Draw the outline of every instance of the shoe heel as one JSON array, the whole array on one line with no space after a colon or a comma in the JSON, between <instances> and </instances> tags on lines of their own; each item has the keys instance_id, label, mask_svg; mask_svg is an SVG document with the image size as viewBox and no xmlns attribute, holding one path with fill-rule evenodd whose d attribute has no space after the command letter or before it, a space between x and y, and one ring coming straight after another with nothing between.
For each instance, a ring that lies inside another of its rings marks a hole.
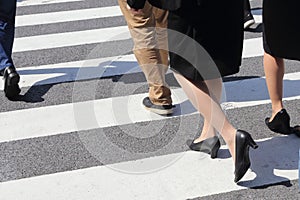
<instances>
[{"instance_id":1,"label":"shoe heel","mask_svg":"<svg viewBox=\"0 0 300 200\"><path fill-rule=\"evenodd\" d=\"M253 148L253 149L257 149L258 147L258 146L251 136L249 134L248 140L249 146Z\"/></svg>"},{"instance_id":2,"label":"shoe heel","mask_svg":"<svg viewBox=\"0 0 300 200\"><path fill-rule=\"evenodd\" d=\"M214 146L211 151L211 158L213 159L217 157L217 154L220 147L221 146L219 141L217 141L217 142Z\"/></svg>"},{"instance_id":3,"label":"shoe heel","mask_svg":"<svg viewBox=\"0 0 300 200\"><path fill-rule=\"evenodd\" d=\"M277 113L272 120L271 122L270 119L271 118L267 118L266 117L265 122L267 126L271 131L287 135L291 133L290 121L290 117L285 109L283 109Z\"/></svg>"},{"instance_id":4,"label":"shoe heel","mask_svg":"<svg viewBox=\"0 0 300 200\"><path fill-rule=\"evenodd\" d=\"M20 76L16 73L12 73L8 75L7 80L7 86L10 86L18 84L20 80Z\"/></svg>"}]
</instances>

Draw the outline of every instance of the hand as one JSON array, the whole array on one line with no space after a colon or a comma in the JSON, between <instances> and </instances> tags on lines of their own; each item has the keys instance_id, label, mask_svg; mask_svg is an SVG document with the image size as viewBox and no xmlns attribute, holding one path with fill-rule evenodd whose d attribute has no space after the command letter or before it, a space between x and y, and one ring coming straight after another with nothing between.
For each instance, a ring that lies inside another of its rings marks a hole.
<instances>
[{"instance_id":1,"label":"hand","mask_svg":"<svg viewBox=\"0 0 300 200\"><path fill-rule=\"evenodd\" d=\"M127 9L133 14L142 14L143 13L142 9L137 9L131 8L127 3Z\"/></svg>"},{"instance_id":2,"label":"hand","mask_svg":"<svg viewBox=\"0 0 300 200\"><path fill-rule=\"evenodd\" d=\"M142 9L138 9L132 8L127 4L127 9L133 14L142 14L143 13ZM127 3L127 0L123 0L126 1Z\"/></svg>"}]
</instances>

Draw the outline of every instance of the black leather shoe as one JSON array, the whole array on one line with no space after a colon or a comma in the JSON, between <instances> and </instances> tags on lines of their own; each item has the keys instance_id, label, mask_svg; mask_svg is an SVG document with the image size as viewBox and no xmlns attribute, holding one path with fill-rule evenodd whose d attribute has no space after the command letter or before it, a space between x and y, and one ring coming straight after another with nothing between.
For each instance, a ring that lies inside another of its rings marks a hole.
<instances>
[{"instance_id":1,"label":"black leather shoe","mask_svg":"<svg viewBox=\"0 0 300 200\"><path fill-rule=\"evenodd\" d=\"M212 159L217 157L217 153L221 145L219 140L218 136L214 136L214 137L209 138L197 143L194 143L194 141L190 142L191 141L188 141L189 145L188 143L190 149L196 151L198 151L210 154Z\"/></svg>"},{"instance_id":2,"label":"black leather shoe","mask_svg":"<svg viewBox=\"0 0 300 200\"><path fill-rule=\"evenodd\" d=\"M145 108L148 110L157 114L164 115L168 115L173 113L173 108L174 106L172 104L168 105L156 105L152 103L149 97L145 97L142 102Z\"/></svg>"},{"instance_id":3,"label":"black leather shoe","mask_svg":"<svg viewBox=\"0 0 300 200\"><path fill-rule=\"evenodd\" d=\"M236 148L235 168L235 173L234 171L235 177L234 182L238 182L245 174L249 168L251 164L249 156L249 147L251 147L255 149L259 146L255 143L250 134L245 131L241 130L237 130L236 135L236 145L235 150Z\"/></svg>"},{"instance_id":4,"label":"black leather shoe","mask_svg":"<svg viewBox=\"0 0 300 200\"><path fill-rule=\"evenodd\" d=\"M266 118L265 121L266 124L270 130L275 132L278 133L284 134L286 135L291 133L290 121L290 117L285 109L280 110L275 116L272 121L268 121L270 120L270 118Z\"/></svg>"},{"instance_id":5,"label":"black leather shoe","mask_svg":"<svg viewBox=\"0 0 300 200\"><path fill-rule=\"evenodd\" d=\"M16 71L16 70L13 66L9 66L8 68L7 66L3 72L4 86L4 91L7 98L11 99L19 95L20 91L21 91L18 84L20 80L20 76L19 75Z\"/></svg>"}]
</instances>

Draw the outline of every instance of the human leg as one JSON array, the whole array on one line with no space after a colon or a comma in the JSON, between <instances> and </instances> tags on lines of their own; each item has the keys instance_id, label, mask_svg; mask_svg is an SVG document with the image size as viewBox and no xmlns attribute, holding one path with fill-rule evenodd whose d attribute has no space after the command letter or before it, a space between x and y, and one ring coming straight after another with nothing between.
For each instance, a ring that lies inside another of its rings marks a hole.
<instances>
[{"instance_id":1,"label":"human leg","mask_svg":"<svg viewBox=\"0 0 300 200\"><path fill-rule=\"evenodd\" d=\"M283 98L283 86L284 66L284 62L282 58L278 58L274 57L267 53L265 53L264 56L264 68L266 79L267 86L269 94L272 104L272 114L270 120L271 121L278 112L283 109L282 96Z\"/></svg>"},{"instance_id":2,"label":"human leg","mask_svg":"<svg viewBox=\"0 0 300 200\"><path fill-rule=\"evenodd\" d=\"M255 21L251 12L251 9L249 0L244 0L244 29L247 29L248 28L255 23Z\"/></svg>"},{"instance_id":3,"label":"human leg","mask_svg":"<svg viewBox=\"0 0 300 200\"><path fill-rule=\"evenodd\" d=\"M12 56L12 50L14 38L15 22L16 5L16 1L1 0L0 3L0 75L2 75L4 80L4 90L5 94L8 98L12 98L16 96L20 93L20 89L18 85L20 78L18 73L17 73L13 63Z\"/></svg>"},{"instance_id":4,"label":"human leg","mask_svg":"<svg viewBox=\"0 0 300 200\"><path fill-rule=\"evenodd\" d=\"M146 2L145 6L142 11L142 14L134 14L128 11L126 1L122 0L119 0L119 4L125 18L127 22L134 44L134 53L139 64L144 73L148 83L149 87L149 100L144 98L144 102L157 105L158 106L162 105L170 107L161 107L164 112L158 114L170 114L172 111L172 105L171 92L165 80L165 74L167 70L168 66L168 56L166 51L167 49L161 51L158 42L158 38L166 37L166 32L163 34L157 34L156 23L158 19L160 26L166 26L166 11L159 10L159 12L147 2ZM150 105L149 110L155 112L155 109L152 109ZM166 45L162 48L167 48Z\"/></svg>"},{"instance_id":5,"label":"human leg","mask_svg":"<svg viewBox=\"0 0 300 200\"><path fill-rule=\"evenodd\" d=\"M220 140L219 142L219 137L216 133L216 132L215 128L211 125L210 121L204 118L204 122L203 125L202 130L199 137L192 141L188 140L188 144L191 150L203 152L207 153L211 155L211 158L215 158L217 157L217 153L221 145ZM210 90L205 92L214 96L215 100L215 101L219 103L221 97L222 91L222 83L220 79L215 79L211 80L206 80L205 83L210 86ZM194 99L192 101L194 102L193 105L197 104Z\"/></svg>"},{"instance_id":6,"label":"human leg","mask_svg":"<svg viewBox=\"0 0 300 200\"><path fill-rule=\"evenodd\" d=\"M161 59L161 64L165 65L164 66L164 70L167 71L168 69L169 62L168 57L169 57L168 52L168 40L167 36L168 34L167 29L167 25L168 11L162 10L158 8L154 7L153 8L153 14L155 18L156 34L157 40L157 44L159 52Z\"/></svg>"},{"instance_id":7,"label":"human leg","mask_svg":"<svg viewBox=\"0 0 300 200\"><path fill-rule=\"evenodd\" d=\"M265 118L265 122L269 129L275 132L286 134L290 134L291 132L290 121L290 117L287 112L283 107L283 101L282 103L283 93L283 88L284 66L284 59L275 57L265 52L264 55L264 69L266 78L266 82L272 106L272 114L270 118Z\"/></svg>"},{"instance_id":8,"label":"human leg","mask_svg":"<svg viewBox=\"0 0 300 200\"><path fill-rule=\"evenodd\" d=\"M215 98L215 101L219 103L220 99L221 99L222 89L222 81L219 79L214 79L210 80L207 80L204 82L208 85L210 85L211 90L207 92L211 93ZM203 127L201 132L200 137L194 140L194 143L197 143L204 140L208 138L212 138L212 137L216 136L216 131L209 121L210 120L205 119L204 122Z\"/></svg>"},{"instance_id":9,"label":"human leg","mask_svg":"<svg viewBox=\"0 0 300 200\"><path fill-rule=\"evenodd\" d=\"M13 62L11 57L12 53L12 49L14 38L14 34L15 26L14 21L15 23L16 2L17 1L4 0L0 0L0 70L4 70L5 68L9 66L13 66Z\"/></svg>"},{"instance_id":10,"label":"human leg","mask_svg":"<svg viewBox=\"0 0 300 200\"><path fill-rule=\"evenodd\" d=\"M249 0L244 0L244 11L249 12L251 11L250 3Z\"/></svg>"},{"instance_id":11,"label":"human leg","mask_svg":"<svg viewBox=\"0 0 300 200\"><path fill-rule=\"evenodd\" d=\"M182 75L175 73L175 77L192 103L195 107L203 116L205 120L221 134L227 145L232 156L233 160L235 164L235 182L239 181L243 176L246 172L250 166L249 151L249 147L257 148L256 144L251 137L251 135L247 132L235 129L229 121L222 110L219 103L215 99L214 95L209 91L214 91L213 87L208 80L203 82L193 83L182 76ZM222 81L220 79L214 81Z\"/></svg>"},{"instance_id":12,"label":"human leg","mask_svg":"<svg viewBox=\"0 0 300 200\"><path fill-rule=\"evenodd\" d=\"M197 85L194 84L181 75L176 73L175 72L175 77L181 86L191 102L196 109L202 114L208 125L214 127L217 131L221 133L228 146L232 156L234 157L234 137L236 130L229 122L227 118L221 108L219 104L215 101L215 97L210 93L210 89L212 89L211 85L206 84L210 82L198 82ZM217 81L219 80L214 80Z\"/></svg>"},{"instance_id":13,"label":"human leg","mask_svg":"<svg viewBox=\"0 0 300 200\"><path fill-rule=\"evenodd\" d=\"M165 75L168 69L169 63L168 44L167 33L168 35L167 28L167 23L168 11L164 10L154 7L152 7L152 11L155 22L155 26L156 50L160 56L157 56L158 63L159 69L155 69L153 74L148 68L143 69L148 76L148 81L150 86L153 85L149 90L149 97L153 103L158 104L162 104L167 106L172 105L171 92L168 85L165 80ZM156 78L159 77L159 79Z\"/></svg>"}]
</instances>

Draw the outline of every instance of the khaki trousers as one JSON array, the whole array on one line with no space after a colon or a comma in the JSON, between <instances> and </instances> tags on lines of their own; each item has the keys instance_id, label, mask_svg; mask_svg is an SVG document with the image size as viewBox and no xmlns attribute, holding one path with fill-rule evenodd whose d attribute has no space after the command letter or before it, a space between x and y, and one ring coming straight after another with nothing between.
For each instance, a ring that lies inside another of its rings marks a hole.
<instances>
[{"instance_id":1,"label":"khaki trousers","mask_svg":"<svg viewBox=\"0 0 300 200\"><path fill-rule=\"evenodd\" d=\"M172 104L171 93L169 87L165 81L165 75L168 68L168 57L167 28L167 18L168 12L157 8L151 5L146 1L145 7L142 10L142 14L133 14L128 10L126 0L118 0L120 8L126 20L134 43L134 47L133 51L138 62L147 80L149 87L149 97L152 103L159 105L167 105Z\"/></svg>"}]
</instances>

